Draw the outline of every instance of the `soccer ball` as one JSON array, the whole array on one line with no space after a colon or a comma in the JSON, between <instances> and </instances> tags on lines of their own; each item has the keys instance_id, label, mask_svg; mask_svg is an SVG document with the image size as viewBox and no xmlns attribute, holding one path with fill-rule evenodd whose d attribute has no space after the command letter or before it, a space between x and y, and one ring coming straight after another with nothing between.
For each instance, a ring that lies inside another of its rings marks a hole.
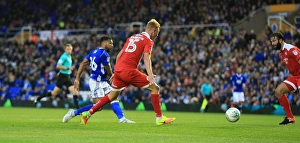
<instances>
[{"instance_id":1,"label":"soccer ball","mask_svg":"<svg viewBox=\"0 0 300 143\"><path fill-rule=\"evenodd\" d=\"M239 120L240 116L240 111L236 108L232 107L228 109L225 114L226 118L229 122L237 122Z\"/></svg>"}]
</instances>

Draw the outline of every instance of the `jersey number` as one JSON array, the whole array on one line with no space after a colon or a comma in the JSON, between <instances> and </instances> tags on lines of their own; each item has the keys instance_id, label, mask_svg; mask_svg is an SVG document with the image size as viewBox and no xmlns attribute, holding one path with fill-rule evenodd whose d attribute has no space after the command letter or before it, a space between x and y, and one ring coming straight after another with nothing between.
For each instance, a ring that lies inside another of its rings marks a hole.
<instances>
[{"instance_id":1,"label":"jersey number","mask_svg":"<svg viewBox=\"0 0 300 143\"><path fill-rule=\"evenodd\" d=\"M90 65L91 68L94 72L97 68L98 66L95 62L95 58L97 57L90 57L90 62L91 60Z\"/></svg>"},{"instance_id":2,"label":"jersey number","mask_svg":"<svg viewBox=\"0 0 300 143\"><path fill-rule=\"evenodd\" d=\"M129 39L129 42L125 50L125 52L134 52L136 50L136 46L135 42L139 41L139 39Z\"/></svg>"}]
</instances>

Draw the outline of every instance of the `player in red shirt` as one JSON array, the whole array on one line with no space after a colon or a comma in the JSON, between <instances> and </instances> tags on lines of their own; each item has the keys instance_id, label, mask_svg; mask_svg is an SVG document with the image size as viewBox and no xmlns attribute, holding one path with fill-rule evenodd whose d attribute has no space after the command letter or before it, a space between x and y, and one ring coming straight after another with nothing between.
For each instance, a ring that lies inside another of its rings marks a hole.
<instances>
[{"instance_id":1,"label":"player in red shirt","mask_svg":"<svg viewBox=\"0 0 300 143\"><path fill-rule=\"evenodd\" d=\"M115 68L112 83L112 91L106 96L102 98L87 112L82 112L82 123L86 124L90 116L100 109L106 104L114 100L118 97L122 90L126 88L129 85L131 85L149 90L151 93L151 100L154 110L156 114L156 124L159 125L168 124L174 121L176 118L168 118L162 115L160 103L160 97L159 92L160 88L155 82L155 76L152 71L151 54L154 43L153 41L157 38L160 30L160 24L154 19L152 19L147 23L145 32L133 35L127 39L121 51L117 55ZM147 75L139 71L137 67L139 63L142 58L143 58L147 73Z\"/></svg>"},{"instance_id":2,"label":"player in red shirt","mask_svg":"<svg viewBox=\"0 0 300 143\"><path fill-rule=\"evenodd\" d=\"M300 51L296 46L289 44L285 43L285 39L281 33L277 32L276 32L271 35L271 43L274 49L276 50L280 50L280 58L283 63L287 67L290 72L291 76L289 77L280 84L275 90L275 94L279 100L280 105L282 106L286 114L286 116L283 121L278 124L282 125L285 125L291 123L295 123L296 121L291 110L289 101L286 95L288 92L297 90L300 86Z\"/></svg>"}]
</instances>

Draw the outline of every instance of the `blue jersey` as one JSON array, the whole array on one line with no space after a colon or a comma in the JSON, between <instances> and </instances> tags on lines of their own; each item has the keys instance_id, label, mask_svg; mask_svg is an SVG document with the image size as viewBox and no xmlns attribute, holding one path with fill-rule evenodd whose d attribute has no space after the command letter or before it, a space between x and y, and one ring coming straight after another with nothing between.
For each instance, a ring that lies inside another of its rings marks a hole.
<instances>
[{"instance_id":1,"label":"blue jersey","mask_svg":"<svg viewBox=\"0 0 300 143\"><path fill-rule=\"evenodd\" d=\"M234 74L230 79L230 83L232 87L235 86L236 86L236 89L232 91L235 92L243 92L243 84L245 84L246 86L247 82L246 78L245 76L241 74L242 75Z\"/></svg>"},{"instance_id":2,"label":"blue jersey","mask_svg":"<svg viewBox=\"0 0 300 143\"><path fill-rule=\"evenodd\" d=\"M101 47L90 52L85 58L89 61L90 65L91 75L90 73L90 78L91 78L97 81L108 81L107 72L104 67L105 66L109 65L110 58L108 53Z\"/></svg>"}]
</instances>

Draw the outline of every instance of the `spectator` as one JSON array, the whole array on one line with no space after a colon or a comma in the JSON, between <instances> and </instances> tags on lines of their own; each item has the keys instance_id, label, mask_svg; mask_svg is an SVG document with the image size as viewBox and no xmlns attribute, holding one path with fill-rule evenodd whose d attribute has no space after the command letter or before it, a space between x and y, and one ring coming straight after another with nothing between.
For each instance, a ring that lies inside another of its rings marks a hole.
<instances>
[{"instance_id":1,"label":"spectator","mask_svg":"<svg viewBox=\"0 0 300 143\"><path fill-rule=\"evenodd\" d=\"M164 102L175 104L180 103L180 95L195 97L202 103L201 84L204 77L211 81L217 93L221 103L227 103L231 95L228 80L237 65L241 65L245 71L246 77L249 82L249 93L252 97L248 101L258 97L259 101L252 103L273 104L278 104L271 87L275 87L290 74L279 62L279 56L271 49L269 37L272 32L270 27L266 27L264 39L258 39L251 29L250 33L242 29L237 33L228 34L225 28L213 28L199 27L197 28L178 28L162 29L162 34L158 37L156 46L161 48L154 48L153 64L158 82L162 88L162 97ZM226 1L222 0L217 3L213 1L177 1L167 0L163 2L158 0L144 1L135 5L129 5L130 0L125 0L118 3L107 0L84 3L80 0L58 2L57 0L40 3L34 3L29 0L15 1L11 0L0 4L0 9L6 12L0 13L0 26L5 28L28 25L34 27L38 30L89 28L112 28L119 23L126 23L134 21L145 22L150 17L157 18L163 25L233 23L263 5L280 3L276 1L265 2L253 1L246 3L239 1ZM56 77L55 63L62 51L62 46L69 42L75 45L73 59L75 66L97 43L97 38L94 34L87 38L79 39L63 39L59 41L40 41L36 43L28 41L21 45L14 41L8 41L0 46L0 81L3 85L1 94L6 94L6 87L15 86L16 80L23 81L27 78L31 82L32 94L39 95L43 93ZM115 56L124 43L124 38L128 37L128 30L112 31L116 34L115 43L119 43L111 53L112 66L114 66ZM128 102L149 101L147 96L141 98L138 89L132 89L132 91L124 91L122 100ZM300 43L298 32L291 39L296 45ZM295 106L300 101L296 94L292 94ZM36 11L30 6L37 7L48 6ZM269 91L268 97L259 91ZM19 11L26 11L26 15L12 9L19 9ZM135 11L140 11L140 15L132 15ZM63 21L64 25L59 28L59 21ZM40 79L44 82L40 85L36 81ZM130 13L127 17L121 13ZM98 34L106 34L107 30ZM220 78L216 82L215 75ZM105 9L111 9L107 13ZM113 11L117 8L121 11ZM13 76L7 76L12 72ZM266 98L271 99L267 103ZM140 69L144 69L142 64ZM261 84L265 86L257 86Z\"/></svg>"}]
</instances>

